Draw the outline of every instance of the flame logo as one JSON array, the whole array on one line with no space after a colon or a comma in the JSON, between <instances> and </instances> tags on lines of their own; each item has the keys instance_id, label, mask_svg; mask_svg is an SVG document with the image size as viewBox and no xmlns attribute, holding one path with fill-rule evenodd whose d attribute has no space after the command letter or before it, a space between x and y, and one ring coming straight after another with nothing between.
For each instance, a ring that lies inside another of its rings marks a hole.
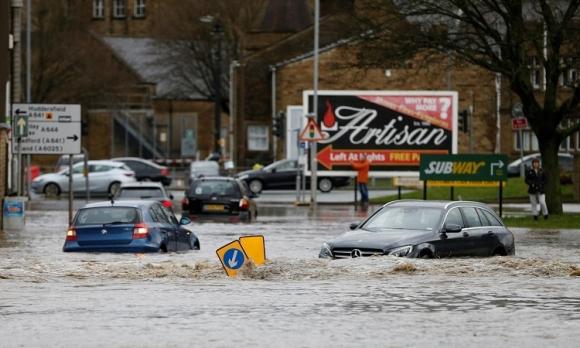
<instances>
[{"instance_id":1,"label":"flame logo","mask_svg":"<svg viewBox=\"0 0 580 348\"><path fill-rule=\"evenodd\" d=\"M334 114L333 108L331 104L327 99L326 102L326 110L323 119L323 125L327 128L331 128L335 125L336 121L336 118Z\"/></svg>"}]
</instances>

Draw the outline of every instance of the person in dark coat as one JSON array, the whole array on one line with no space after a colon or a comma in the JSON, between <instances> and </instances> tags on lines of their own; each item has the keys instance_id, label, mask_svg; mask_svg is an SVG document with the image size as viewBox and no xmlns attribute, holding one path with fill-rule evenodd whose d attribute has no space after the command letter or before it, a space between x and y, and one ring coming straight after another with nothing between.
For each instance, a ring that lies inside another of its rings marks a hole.
<instances>
[{"instance_id":1,"label":"person in dark coat","mask_svg":"<svg viewBox=\"0 0 580 348\"><path fill-rule=\"evenodd\" d=\"M548 219L548 212L545 200L545 187L547 178L543 170L540 166L540 162L539 159L534 159L532 162L532 167L526 172L525 181L528 186L528 192L531 204L532 213L534 217L534 220L538 220L539 212L536 208L539 203L544 219Z\"/></svg>"}]
</instances>

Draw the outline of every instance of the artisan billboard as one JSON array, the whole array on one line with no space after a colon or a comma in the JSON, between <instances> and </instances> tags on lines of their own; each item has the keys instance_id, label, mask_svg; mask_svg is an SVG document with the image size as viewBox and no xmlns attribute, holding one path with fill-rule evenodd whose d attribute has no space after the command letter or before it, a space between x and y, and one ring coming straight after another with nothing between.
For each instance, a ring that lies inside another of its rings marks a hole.
<instances>
[{"instance_id":1,"label":"artisan billboard","mask_svg":"<svg viewBox=\"0 0 580 348\"><path fill-rule=\"evenodd\" d=\"M319 91L316 118L324 137L317 145L318 170L325 175L353 175L351 163L358 160L364 154L371 162L371 177L418 176L421 154L452 154L457 152L457 92L445 91ZM309 114L313 113L313 91L305 91L303 97L304 108Z\"/></svg>"}]
</instances>

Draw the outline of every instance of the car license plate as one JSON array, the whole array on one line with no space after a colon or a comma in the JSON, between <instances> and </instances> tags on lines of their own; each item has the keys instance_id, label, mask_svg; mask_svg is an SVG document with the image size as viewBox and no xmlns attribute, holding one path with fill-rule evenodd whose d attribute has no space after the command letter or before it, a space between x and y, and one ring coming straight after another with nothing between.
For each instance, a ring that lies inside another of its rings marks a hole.
<instances>
[{"instance_id":1,"label":"car license plate","mask_svg":"<svg viewBox=\"0 0 580 348\"><path fill-rule=\"evenodd\" d=\"M204 205L204 209L205 211L220 212L224 211L225 207L224 205L216 204L211 204L209 205Z\"/></svg>"}]
</instances>

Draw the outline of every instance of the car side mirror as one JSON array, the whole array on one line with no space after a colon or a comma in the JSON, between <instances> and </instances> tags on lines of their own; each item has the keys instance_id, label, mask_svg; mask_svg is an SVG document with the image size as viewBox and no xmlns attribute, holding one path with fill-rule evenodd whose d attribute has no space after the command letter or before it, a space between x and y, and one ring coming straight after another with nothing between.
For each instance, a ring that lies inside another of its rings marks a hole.
<instances>
[{"instance_id":1,"label":"car side mirror","mask_svg":"<svg viewBox=\"0 0 580 348\"><path fill-rule=\"evenodd\" d=\"M358 227L360 223L358 222L354 222L350 224L349 227L350 230L354 230Z\"/></svg>"},{"instance_id":2,"label":"car side mirror","mask_svg":"<svg viewBox=\"0 0 580 348\"><path fill-rule=\"evenodd\" d=\"M461 232L462 228L460 225L454 224L446 224L444 230L444 232L449 233L456 233Z\"/></svg>"},{"instance_id":3,"label":"car side mirror","mask_svg":"<svg viewBox=\"0 0 580 348\"><path fill-rule=\"evenodd\" d=\"M170 193L168 197L172 200L174 200L174 196L171 194Z\"/></svg>"},{"instance_id":4,"label":"car side mirror","mask_svg":"<svg viewBox=\"0 0 580 348\"><path fill-rule=\"evenodd\" d=\"M192 222L189 218L185 217L181 217L180 222L179 220L179 225L187 225L191 223Z\"/></svg>"},{"instance_id":5,"label":"car side mirror","mask_svg":"<svg viewBox=\"0 0 580 348\"><path fill-rule=\"evenodd\" d=\"M270 172L272 173L276 173L277 169L276 168L272 168Z\"/></svg>"}]
</instances>

